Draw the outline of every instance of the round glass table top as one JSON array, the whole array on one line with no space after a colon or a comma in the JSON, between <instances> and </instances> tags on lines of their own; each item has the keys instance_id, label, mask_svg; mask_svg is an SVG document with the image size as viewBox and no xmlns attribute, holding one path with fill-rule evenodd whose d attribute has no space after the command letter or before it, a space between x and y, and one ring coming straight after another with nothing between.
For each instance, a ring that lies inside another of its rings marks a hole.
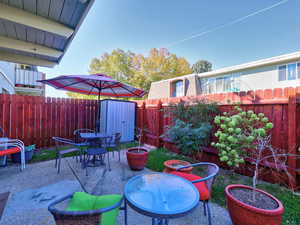
<instances>
[{"instance_id":1,"label":"round glass table top","mask_svg":"<svg viewBox=\"0 0 300 225\"><path fill-rule=\"evenodd\" d=\"M137 209L149 214L160 216L166 215L173 216L184 214L195 208L199 202L199 192L191 182L180 177L171 174L163 173L153 173L149 174L141 175L131 178L125 186L125 197L128 202Z\"/></svg>"}]
</instances>

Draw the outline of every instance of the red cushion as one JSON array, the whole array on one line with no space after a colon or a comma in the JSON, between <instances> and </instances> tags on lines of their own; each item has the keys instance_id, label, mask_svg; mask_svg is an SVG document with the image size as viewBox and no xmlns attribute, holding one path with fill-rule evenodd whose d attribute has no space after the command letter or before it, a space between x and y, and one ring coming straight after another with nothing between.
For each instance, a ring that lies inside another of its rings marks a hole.
<instances>
[{"instance_id":1,"label":"red cushion","mask_svg":"<svg viewBox=\"0 0 300 225\"><path fill-rule=\"evenodd\" d=\"M0 150L0 156L8 155L13 154L20 152L21 149L18 147L12 147L14 148L10 148L5 150Z\"/></svg>"},{"instance_id":2,"label":"red cushion","mask_svg":"<svg viewBox=\"0 0 300 225\"><path fill-rule=\"evenodd\" d=\"M198 190L200 195L200 200L205 201L203 200L208 200L210 197L210 192L204 180L203 182L201 182L193 183ZM194 181L197 180L202 179L202 177L192 174L185 173L176 171L174 171L170 173L181 177L190 181Z\"/></svg>"}]
</instances>

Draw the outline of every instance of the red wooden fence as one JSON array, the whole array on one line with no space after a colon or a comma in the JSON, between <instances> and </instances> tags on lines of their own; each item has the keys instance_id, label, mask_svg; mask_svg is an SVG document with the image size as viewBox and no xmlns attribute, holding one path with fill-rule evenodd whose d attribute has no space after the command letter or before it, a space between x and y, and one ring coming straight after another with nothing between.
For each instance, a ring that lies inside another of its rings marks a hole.
<instances>
[{"instance_id":1,"label":"red wooden fence","mask_svg":"<svg viewBox=\"0 0 300 225\"><path fill-rule=\"evenodd\" d=\"M42 147L53 146L53 143L50 137L59 136L72 139L74 130L80 128L95 128L95 113L98 105L97 101L93 100L70 99L32 96L10 95L0 94L0 127L2 127L8 137L21 139L26 145L35 144L38 148Z\"/></svg>"},{"instance_id":2,"label":"red wooden fence","mask_svg":"<svg viewBox=\"0 0 300 225\"><path fill-rule=\"evenodd\" d=\"M298 149L300 145L300 87L295 88L281 88L235 93L214 94L189 97L162 99L147 100L143 101L138 101L138 113L137 126L141 128L147 128L148 131L143 138L144 142L159 147L164 146L174 150L171 144L165 139L161 137L165 130L166 125L170 125L171 118L166 118L162 109L172 103L183 101L190 101L193 99L204 99L216 102L219 104L219 108L221 112L232 110L234 104L239 103L244 110L252 110L257 113L263 112L274 124L274 127L272 131L272 142L273 146L286 150L286 152L293 154L299 154ZM290 174L296 179L298 179L298 183L300 186L300 160L295 157L288 157L288 166ZM213 161L220 164L218 160L216 149L210 147L205 150L204 158L209 161Z\"/></svg>"}]
</instances>

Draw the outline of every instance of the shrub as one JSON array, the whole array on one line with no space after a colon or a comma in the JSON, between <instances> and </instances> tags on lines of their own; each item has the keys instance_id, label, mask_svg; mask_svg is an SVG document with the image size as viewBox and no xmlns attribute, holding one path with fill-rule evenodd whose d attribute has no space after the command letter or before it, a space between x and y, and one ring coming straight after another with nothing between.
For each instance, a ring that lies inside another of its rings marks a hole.
<instances>
[{"instance_id":1,"label":"shrub","mask_svg":"<svg viewBox=\"0 0 300 225\"><path fill-rule=\"evenodd\" d=\"M219 150L219 156L221 161L226 162L228 166L233 166L238 167L242 163L244 163L244 158L247 154L248 150L253 150L257 149L259 139L267 136L269 131L273 128L273 124L269 120L263 113L256 114L251 110L247 111L243 111L239 106L236 106L233 112L230 113L224 112L222 116L215 116L214 123L220 127L214 135L218 138L218 142L211 144Z\"/></svg>"},{"instance_id":2,"label":"shrub","mask_svg":"<svg viewBox=\"0 0 300 225\"><path fill-rule=\"evenodd\" d=\"M192 155L195 153L201 152L201 147L205 146L209 143L212 126L214 115L218 113L217 103L210 103L204 100L190 100L188 101L181 101L180 103L172 105L166 109L166 116L171 116L173 120L173 125L169 127L165 134L163 136L167 137L180 148L183 153L187 155Z\"/></svg>"},{"instance_id":3,"label":"shrub","mask_svg":"<svg viewBox=\"0 0 300 225\"><path fill-rule=\"evenodd\" d=\"M178 118L175 122L174 126L173 126L167 131L165 136L166 136L181 149L182 153L186 154L187 155L192 155L201 151L201 146L203 146L207 145L207 141L211 131L212 127L209 123L203 123L199 126L201 127L193 128L191 123L187 123L179 119Z\"/></svg>"}]
</instances>

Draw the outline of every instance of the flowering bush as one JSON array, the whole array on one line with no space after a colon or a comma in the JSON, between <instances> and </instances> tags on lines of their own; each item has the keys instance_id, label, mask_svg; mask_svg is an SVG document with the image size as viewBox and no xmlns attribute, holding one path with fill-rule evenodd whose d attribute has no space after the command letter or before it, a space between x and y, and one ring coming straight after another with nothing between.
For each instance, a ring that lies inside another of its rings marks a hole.
<instances>
[{"instance_id":1,"label":"flowering bush","mask_svg":"<svg viewBox=\"0 0 300 225\"><path fill-rule=\"evenodd\" d=\"M221 161L226 162L228 166L238 167L242 163L244 163L244 158L247 154L247 150L252 149L257 149L258 141L259 139L267 136L269 131L273 128L273 124L269 120L263 113L256 114L252 110L244 111L237 105L232 113L224 112L222 116L215 116L214 123L220 127L214 135L218 138L218 142L211 144L219 150L219 156Z\"/></svg>"}]
</instances>

